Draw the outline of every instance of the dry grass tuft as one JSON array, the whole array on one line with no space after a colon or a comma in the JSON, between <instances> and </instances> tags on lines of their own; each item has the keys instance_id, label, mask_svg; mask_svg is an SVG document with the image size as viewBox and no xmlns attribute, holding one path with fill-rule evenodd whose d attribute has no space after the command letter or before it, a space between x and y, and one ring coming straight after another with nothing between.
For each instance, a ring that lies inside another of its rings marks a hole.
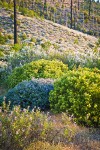
<instances>
[{"instance_id":1,"label":"dry grass tuft","mask_svg":"<svg viewBox=\"0 0 100 150\"><path fill-rule=\"evenodd\" d=\"M39 141L37 142L32 142L34 143L30 144L30 146L29 146L25 149L23 150L79 150L77 149L73 146L64 146L61 144L53 145L55 144L50 144L47 142L43 142ZM78 147L77 146L77 148L78 148Z\"/></svg>"}]
</instances>

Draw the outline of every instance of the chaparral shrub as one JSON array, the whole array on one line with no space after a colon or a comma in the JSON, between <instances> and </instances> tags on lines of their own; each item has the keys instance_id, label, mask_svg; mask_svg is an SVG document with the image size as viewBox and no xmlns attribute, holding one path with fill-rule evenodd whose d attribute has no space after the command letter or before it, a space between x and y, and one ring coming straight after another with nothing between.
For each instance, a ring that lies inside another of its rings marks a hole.
<instances>
[{"instance_id":1,"label":"chaparral shrub","mask_svg":"<svg viewBox=\"0 0 100 150\"><path fill-rule=\"evenodd\" d=\"M0 31L0 44L5 44L7 41L7 35L3 35Z\"/></svg>"},{"instance_id":2,"label":"chaparral shrub","mask_svg":"<svg viewBox=\"0 0 100 150\"><path fill-rule=\"evenodd\" d=\"M42 113L38 110L29 112L28 109L21 110L19 106L14 107L14 108L11 112L9 108L9 107L4 104L0 110L0 149L3 150L8 150L9 148L12 150L21 150L27 147L31 142L39 140L39 139L42 140L48 137L53 128L52 122L50 121L49 116L43 113Z\"/></svg>"},{"instance_id":3,"label":"chaparral shrub","mask_svg":"<svg viewBox=\"0 0 100 150\"><path fill-rule=\"evenodd\" d=\"M67 65L66 65L59 61L55 60L52 61L48 60L41 59L41 60L30 62L32 63L25 64L25 65L21 67L15 68L10 76L9 75L7 81L8 87L10 87L11 88L18 84L20 82L24 80L28 80L32 78L32 77L39 78L57 78L61 77L64 73L66 73L68 69Z\"/></svg>"},{"instance_id":4,"label":"chaparral shrub","mask_svg":"<svg viewBox=\"0 0 100 150\"><path fill-rule=\"evenodd\" d=\"M73 140L74 137L77 132L77 126L73 127L76 129L71 129L72 125L72 123L70 119L66 114L62 114L59 121L55 119L54 114L53 116L48 112L40 112L40 110L35 110L29 111L28 109L24 109L22 110L19 106L15 106L12 111L11 109L10 111L9 105L6 105L6 103L3 103L2 107L0 107L0 150L9 150L7 149L14 150L64 150L68 148L68 150L70 149L71 150L76 150L75 145L70 144ZM59 123L64 124L62 128L61 125L59 129ZM75 134L73 134L73 131L75 131ZM67 142L67 143L64 142L68 141Z\"/></svg>"},{"instance_id":5,"label":"chaparral shrub","mask_svg":"<svg viewBox=\"0 0 100 150\"><path fill-rule=\"evenodd\" d=\"M9 90L6 96L6 102L7 104L10 100L10 107L13 107L15 105L20 105L22 109L23 108L27 108L29 106L30 109L37 108L39 107L40 109L44 110L49 108L49 93L53 88L53 80L49 79L34 79L30 81L24 81L21 83L20 83L12 89Z\"/></svg>"},{"instance_id":6,"label":"chaparral shrub","mask_svg":"<svg viewBox=\"0 0 100 150\"><path fill-rule=\"evenodd\" d=\"M50 92L50 101L51 109L55 112L60 112L64 111L65 112L67 111L69 114L74 115L76 122L79 123L91 126L100 126L100 73L99 69L98 71L94 69L95 70L83 69L85 68L81 69L70 71L64 76L60 79L54 83L54 90Z\"/></svg>"}]
</instances>

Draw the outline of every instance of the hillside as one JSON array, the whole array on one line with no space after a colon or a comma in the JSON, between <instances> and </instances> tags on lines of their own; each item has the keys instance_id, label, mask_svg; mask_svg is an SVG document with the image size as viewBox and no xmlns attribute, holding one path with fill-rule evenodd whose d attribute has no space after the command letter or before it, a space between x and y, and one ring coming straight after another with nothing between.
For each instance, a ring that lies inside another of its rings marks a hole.
<instances>
[{"instance_id":1,"label":"hillside","mask_svg":"<svg viewBox=\"0 0 100 150\"><path fill-rule=\"evenodd\" d=\"M39 15L32 17L23 16L21 11L17 13L18 44L14 44L13 31L14 24L13 20L14 18L12 9L9 9L1 7L0 10L0 150L47 150L100 150L100 76L100 39L80 32L42 18Z\"/></svg>"},{"instance_id":2,"label":"hillside","mask_svg":"<svg viewBox=\"0 0 100 150\"><path fill-rule=\"evenodd\" d=\"M48 0L24 0L22 1L17 1L17 9L20 11L22 11L22 14L27 14L27 13L30 9L30 16L34 14L38 15L48 20L50 20L54 22L68 27L85 33L99 37L100 35L100 3L99 1L87 0ZM13 9L13 1L11 0L1 0L0 5L8 9ZM71 3L72 1L72 5Z\"/></svg>"},{"instance_id":3,"label":"hillside","mask_svg":"<svg viewBox=\"0 0 100 150\"><path fill-rule=\"evenodd\" d=\"M27 37L31 38L32 37L40 38L40 39L44 38L53 42L51 43L58 43L60 47L60 43L61 44L65 45L68 49L71 48L68 44L72 44L72 48L73 46L75 49L74 40L76 40L77 39L80 44L79 43L79 47L77 46L78 49L82 49L82 47L87 49L89 48L90 50L89 45L90 43L93 44L94 47L95 43L96 41L97 43L97 38L88 35L74 30L58 24L52 22L44 19L42 20L39 19L26 17L27 16L18 15L18 19L20 22L20 24L18 26L18 33L20 37L22 35L20 34L26 33ZM0 12L0 26L2 33L7 34L12 34L13 32L13 21L10 16L11 16L12 13L8 11L5 11L5 9L1 9ZM58 42L62 39L61 43Z\"/></svg>"},{"instance_id":4,"label":"hillside","mask_svg":"<svg viewBox=\"0 0 100 150\"><path fill-rule=\"evenodd\" d=\"M84 60L85 55L87 56L93 53L94 53L95 47L97 50L95 51L100 51L100 48L96 46L96 44L98 41L98 39L96 37L90 36L86 34L79 32L69 28L52 22L44 19L26 17L19 14L18 15L18 36L21 43L26 43L29 47L31 44L31 48L34 49L39 50L41 51L43 47L43 43L45 44L47 41L48 46L46 51L48 51L48 53L53 52L57 54L57 53L66 54L66 55L69 54L73 55L77 58L79 54ZM10 35L11 38L7 39L5 43L0 45L0 50L4 52L4 54L6 50L9 51L11 46L12 43L13 45L13 19L11 18L12 14L12 12L10 11L6 11L4 8L0 9L0 29L1 33L5 36ZM32 40L33 38L33 42Z\"/></svg>"},{"instance_id":5,"label":"hillside","mask_svg":"<svg viewBox=\"0 0 100 150\"><path fill-rule=\"evenodd\" d=\"M49 0L43 1L45 0L42 0L38 1L34 1L32 5L31 2L31 0L28 4L26 0L26 7L34 10L38 13L42 14L46 19L52 20L52 21L74 29L82 32L87 33L91 35L99 36L100 34L100 5L99 1L81 0L61 0L57 0L51 1L53 0ZM71 19L71 12L72 14L72 22ZM72 1L72 5L71 3ZM23 5L24 7L24 4Z\"/></svg>"}]
</instances>

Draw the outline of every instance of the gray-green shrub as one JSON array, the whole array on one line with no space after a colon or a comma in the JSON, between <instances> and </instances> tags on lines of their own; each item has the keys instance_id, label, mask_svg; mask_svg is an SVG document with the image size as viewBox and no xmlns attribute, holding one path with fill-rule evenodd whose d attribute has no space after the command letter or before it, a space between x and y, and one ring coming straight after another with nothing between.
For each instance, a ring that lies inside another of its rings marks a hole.
<instances>
[{"instance_id":1,"label":"gray-green shrub","mask_svg":"<svg viewBox=\"0 0 100 150\"><path fill-rule=\"evenodd\" d=\"M25 81L21 83L20 83L12 89L9 90L6 96L6 102L7 104L10 100L10 105L11 109L14 105L20 105L22 109L23 108L27 108L29 106L30 109L37 108L39 107L41 110L45 110L49 108L49 93L53 88L53 80L49 79L34 79L30 81Z\"/></svg>"}]
</instances>

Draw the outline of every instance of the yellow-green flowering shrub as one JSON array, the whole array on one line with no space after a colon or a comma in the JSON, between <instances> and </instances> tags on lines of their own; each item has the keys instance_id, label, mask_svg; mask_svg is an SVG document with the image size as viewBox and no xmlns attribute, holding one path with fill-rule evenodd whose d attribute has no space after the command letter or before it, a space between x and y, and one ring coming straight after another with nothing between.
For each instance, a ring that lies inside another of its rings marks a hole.
<instances>
[{"instance_id":1,"label":"yellow-green flowering shrub","mask_svg":"<svg viewBox=\"0 0 100 150\"><path fill-rule=\"evenodd\" d=\"M91 126L100 126L100 73L99 69L98 71L94 69L92 72L92 70L86 69L82 69L70 71L64 76L62 78L55 82L54 87L54 91L53 89L50 93L50 101L51 109L55 112L60 112L64 111L64 112L68 111L69 114L74 115L76 122Z\"/></svg>"},{"instance_id":2,"label":"yellow-green flowering shrub","mask_svg":"<svg viewBox=\"0 0 100 150\"><path fill-rule=\"evenodd\" d=\"M9 75L7 81L8 87L10 87L11 88L18 84L20 82L24 80L28 80L32 78L32 77L39 78L58 78L65 74L66 73L68 69L67 65L66 65L61 62L56 60L51 60L53 61L47 60L42 59L40 60L34 61L30 63L26 64L25 65L21 67L15 68L10 76Z\"/></svg>"}]
</instances>

